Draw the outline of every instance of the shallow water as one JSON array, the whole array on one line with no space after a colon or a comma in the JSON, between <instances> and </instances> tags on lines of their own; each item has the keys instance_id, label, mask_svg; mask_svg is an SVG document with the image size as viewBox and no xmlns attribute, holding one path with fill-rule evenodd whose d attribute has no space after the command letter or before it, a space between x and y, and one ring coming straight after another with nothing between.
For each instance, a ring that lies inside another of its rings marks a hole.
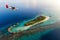
<instances>
[{"instance_id":1,"label":"shallow water","mask_svg":"<svg viewBox=\"0 0 60 40\"><path fill-rule=\"evenodd\" d=\"M2 35L2 36L0 36L0 39L3 36L9 35L10 33L9 33L7 28L9 28L12 25L16 24L17 22L20 23L20 26L23 26L24 23L26 22L25 20L29 20L37 16L37 15L45 15L45 16L50 16L50 19L47 21L41 24L39 24L40 26L38 26L38 27L43 26L44 27L51 24L53 24L58 21L58 19L56 16L58 14L56 13L56 15L55 15L55 12L52 12L52 10L50 10L47 8L48 10L44 9L44 7L38 9L38 7L37 8L32 8L31 6L30 8L26 8L26 7L24 7L24 5L19 6L19 5L16 4L16 5L13 6L15 6L18 7L19 9L13 11L13 10L10 9L7 9L5 8L5 4L2 3L2 7L0 9L1 12L0 12L0 29L3 32L3 34L2 33L0 35ZM43 31L43 32L37 32L38 33L30 34L30 35L24 35L25 36L19 37L18 40L40 40L41 36L53 30L52 29L48 29L49 30ZM9 3L10 5L12 5L16 3L11 4ZM17 6L16 5L17 5ZM37 27L37 26L36 26ZM4 35L3 35L4 34Z\"/></svg>"},{"instance_id":2,"label":"shallow water","mask_svg":"<svg viewBox=\"0 0 60 40\"><path fill-rule=\"evenodd\" d=\"M44 32L46 33L52 30L46 30L48 31L43 31L42 33L38 32L32 35L27 35L29 36L26 35L20 38L17 39L21 40L39 40L39 39L41 36L42 34L43 36ZM52 15L49 20L39 25L42 26L43 26L55 23L56 21L57 20L53 19ZM11 22L9 25L5 27L6 26L3 27L4 29L9 26L11 25L11 23L14 24L15 24L16 21L14 21L11 20ZM19 17L18 18L18 19L16 19L17 21L19 19L19 20L19 23L21 19L20 19L19 18L22 18L21 16ZM22 25L21 23L20 26L21 26L26 22L21 21ZM25 16L29 18L32 17L30 14L30 17L27 16ZM44 15L49 16L51 15L47 15L43 13ZM12 14L11 19L12 18L12 17L14 14ZM17 15L13 16L15 17ZM34 11L33 10L33 12L34 12ZM7 14L6 13L6 15L7 15ZM8 18L9 18L9 17L8 16ZM14 19L13 19L14 20L16 20ZM25 20L25 19L24 18L24 20ZM1 21L2 21L2 20L1 19ZM4 23L5 23L5 22L4 21ZM9 23L9 22L8 21L8 23ZM22 23L22 22L23 22L24 23ZM1 28L2 28L2 27L1 26ZM7 36L7 33L6 34Z\"/></svg>"}]
</instances>

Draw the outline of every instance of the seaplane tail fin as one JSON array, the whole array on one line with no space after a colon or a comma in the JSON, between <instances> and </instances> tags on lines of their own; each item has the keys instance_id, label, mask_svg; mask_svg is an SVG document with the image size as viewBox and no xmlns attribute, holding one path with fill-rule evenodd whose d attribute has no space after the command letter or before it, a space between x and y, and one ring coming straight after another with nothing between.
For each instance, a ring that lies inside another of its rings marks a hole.
<instances>
[{"instance_id":1,"label":"seaplane tail fin","mask_svg":"<svg viewBox=\"0 0 60 40\"><path fill-rule=\"evenodd\" d=\"M6 4L6 8L9 8L8 4Z\"/></svg>"}]
</instances>

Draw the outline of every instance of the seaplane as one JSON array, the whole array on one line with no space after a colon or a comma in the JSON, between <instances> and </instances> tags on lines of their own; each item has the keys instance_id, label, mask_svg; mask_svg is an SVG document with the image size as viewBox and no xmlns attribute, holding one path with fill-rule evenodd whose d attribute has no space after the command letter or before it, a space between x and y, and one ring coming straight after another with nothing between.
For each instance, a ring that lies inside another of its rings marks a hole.
<instances>
[{"instance_id":1,"label":"seaplane","mask_svg":"<svg viewBox=\"0 0 60 40\"><path fill-rule=\"evenodd\" d=\"M13 6L9 6L7 3L5 7L11 9L12 10L16 10L17 8Z\"/></svg>"}]
</instances>

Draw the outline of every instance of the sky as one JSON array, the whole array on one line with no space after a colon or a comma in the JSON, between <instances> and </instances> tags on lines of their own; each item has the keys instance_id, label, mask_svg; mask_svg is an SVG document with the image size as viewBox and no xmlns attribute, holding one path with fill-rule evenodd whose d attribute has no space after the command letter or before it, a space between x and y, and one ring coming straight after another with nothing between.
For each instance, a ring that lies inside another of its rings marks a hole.
<instances>
[{"instance_id":1,"label":"sky","mask_svg":"<svg viewBox=\"0 0 60 40\"><path fill-rule=\"evenodd\" d=\"M19 4L23 4L27 6L31 5L35 7L35 6L40 5L38 6L45 5L43 6L48 5L54 7L58 7L59 9L60 5L60 0L0 0L0 3L17 3L19 6Z\"/></svg>"}]
</instances>

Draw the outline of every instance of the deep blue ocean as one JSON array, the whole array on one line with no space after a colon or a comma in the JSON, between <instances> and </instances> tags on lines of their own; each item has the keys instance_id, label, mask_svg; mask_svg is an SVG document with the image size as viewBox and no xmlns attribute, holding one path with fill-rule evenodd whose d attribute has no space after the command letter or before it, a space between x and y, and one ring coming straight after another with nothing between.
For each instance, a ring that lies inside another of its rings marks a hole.
<instances>
[{"instance_id":1,"label":"deep blue ocean","mask_svg":"<svg viewBox=\"0 0 60 40\"><path fill-rule=\"evenodd\" d=\"M34 8L27 8L29 9L22 7L18 7L18 9L14 10L9 9L5 8L5 5L3 5L0 10L0 29L3 28L4 28L4 26L16 23L21 22L25 20L31 19L38 15L39 13L38 14L38 9L36 8L32 9Z\"/></svg>"},{"instance_id":2,"label":"deep blue ocean","mask_svg":"<svg viewBox=\"0 0 60 40\"><path fill-rule=\"evenodd\" d=\"M52 11L52 10L50 10L48 8L47 9L44 9L44 7L39 8L38 6L36 8L30 7L29 8L26 8L25 6L22 5L18 5L16 4L16 5L15 4L14 5L12 4L12 6L15 6L16 8L19 8L15 10L7 9L7 8L5 8L5 4L2 4L2 6L0 7L0 31L11 26L10 26L19 22L19 23L22 23L24 20L28 20L31 19L39 15L46 15L46 16L51 16L50 19L42 24L41 24L41 26L45 26L45 25L53 24L59 20L56 19L56 16L54 15L55 12ZM55 34L56 32L55 32L56 30L53 30L52 33L51 30L48 30L45 32L47 34L42 36L42 38L41 38L42 33L39 32L33 35L29 35L29 37L28 36L24 36L20 39L19 40L28 40L29 38L30 40L52 40L52 39L55 40L54 38L55 38L55 36L58 34ZM54 36L51 38L52 35ZM59 32L59 30L57 30ZM50 31L49 33L48 31ZM47 32L48 32L48 35ZM10 4L11 5L11 4ZM17 5L17 6L16 6ZM44 32L44 31L43 31ZM53 34L54 34L54 35ZM28 37L28 38L27 38ZM50 38L50 39L49 39ZM57 40L58 40L58 39Z\"/></svg>"}]
</instances>

